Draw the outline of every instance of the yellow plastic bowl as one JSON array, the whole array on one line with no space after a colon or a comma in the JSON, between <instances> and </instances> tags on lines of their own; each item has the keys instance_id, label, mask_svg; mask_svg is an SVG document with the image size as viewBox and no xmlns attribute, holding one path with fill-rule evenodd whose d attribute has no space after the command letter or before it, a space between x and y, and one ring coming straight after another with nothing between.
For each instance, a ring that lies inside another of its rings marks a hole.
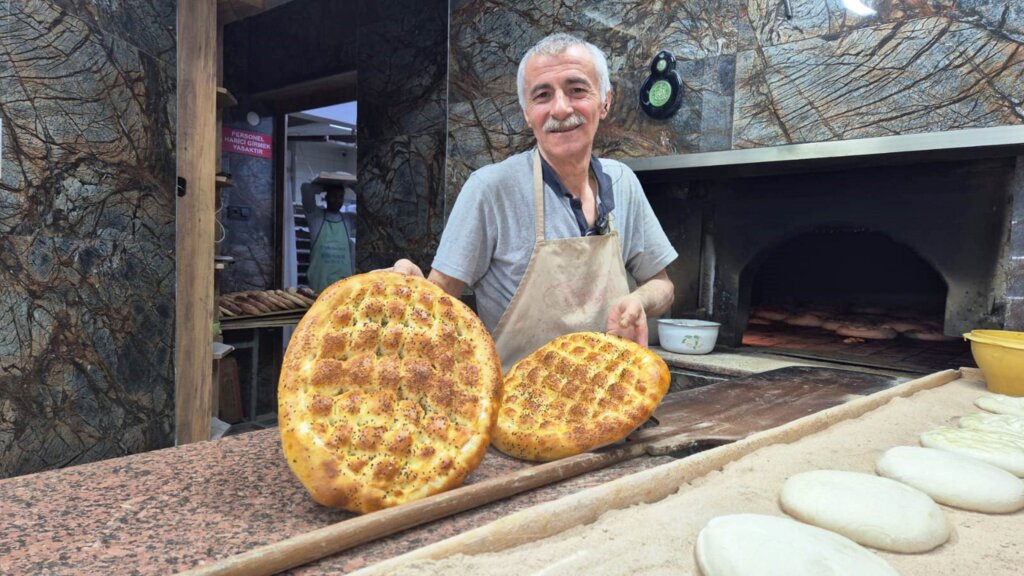
<instances>
[{"instance_id":1,"label":"yellow plastic bowl","mask_svg":"<svg viewBox=\"0 0 1024 576\"><path fill-rule=\"evenodd\" d=\"M1013 396L1024 396L1024 332L997 330L975 330L964 334L964 338L970 341L973 358L983 373L988 389L993 392Z\"/></svg>"}]
</instances>

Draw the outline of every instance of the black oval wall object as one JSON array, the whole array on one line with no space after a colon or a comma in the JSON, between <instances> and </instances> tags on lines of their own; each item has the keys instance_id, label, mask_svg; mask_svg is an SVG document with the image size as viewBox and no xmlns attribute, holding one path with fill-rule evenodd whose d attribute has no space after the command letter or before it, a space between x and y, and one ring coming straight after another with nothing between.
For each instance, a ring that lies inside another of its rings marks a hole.
<instances>
[{"instance_id":1,"label":"black oval wall object","mask_svg":"<svg viewBox=\"0 0 1024 576\"><path fill-rule=\"evenodd\" d=\"M669 51L660 51L651 62L650 69L651 74L642 83L639 93L639 99L640 105L644 112L652 118L661 119L669 118L677 112L680 106L682 98L682 83L678 73L675 69L676 65L675 57Z\"/></svg>"}]
</instances>

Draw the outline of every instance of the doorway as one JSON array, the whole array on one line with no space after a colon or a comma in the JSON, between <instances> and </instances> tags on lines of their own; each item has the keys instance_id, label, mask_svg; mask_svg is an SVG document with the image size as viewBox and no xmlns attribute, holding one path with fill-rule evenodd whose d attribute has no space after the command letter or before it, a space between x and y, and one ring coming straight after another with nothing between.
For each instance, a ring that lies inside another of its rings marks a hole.
<instances>
[{"instance_id":1,"label":"doorway","mask_svg":"<svg viewBox=\"0 0 1024 576\"><path fill-rule=\"evenodd\" d=\"M286 286L309 285L308 271L312 244L319 229L319 219L306 217L312 203L318 211L326 209L325 195L323 182L338 182L337 186L343 190L343 202L341 208L342 224L349 237L350 254L355 255L356 247L357 185L357 102L352 101L286 114L284 122L286 147L284 151L283 212L281 223L282 284ZM303 201L303 185L314 192L314 198Z\"/></svg>"}]
</instances>

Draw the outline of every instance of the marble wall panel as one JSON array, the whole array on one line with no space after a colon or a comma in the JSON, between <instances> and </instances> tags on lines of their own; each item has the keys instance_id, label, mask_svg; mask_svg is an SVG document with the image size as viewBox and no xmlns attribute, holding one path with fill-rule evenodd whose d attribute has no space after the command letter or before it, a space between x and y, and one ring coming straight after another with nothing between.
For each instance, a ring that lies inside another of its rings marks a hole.
<instances>
[{"instance_id":1,"label":"marble wall panel","mask_svg":"<svg viewBox=\"0 0 1024 576\"><path fill-rule=\"evenodd\" d=\"M1014 0L957 0L955 18L967 21L976 22L993 33L1001 35L1018 42L1024 42L1024 3Z\"/></svg>"},{"instance_id":2,"label":"marble wall panel","mask_svg":"<svg viewBox=\"0 0 1024 576\"><path fill-rule=\"evenodd\" d=\"M108 3L13 0L0 4L0 113L4 118L4 160L0 194L0 323L11 328L0 335L0 476L15 475L167 446L173 442L173 401L175 80L173 30L168 39L167 16L176 12L174 1L115 6Z\"/></svg>"},{"instance_id":3,"label":"marble wall panel","mask_svg":"<svg viewBox=\"0 0 1024 576\"><path fill-rule=\"evenodd\" d=\"M360 7L358 86L358 209L356 257L358 271L392 265L396 258L410 258L429 271L429 255L435 250L443 226L446 134L445 129L448 101L448 2L444 0L402 0L384 10L374 2L363 2Z\"/></svg>"},{"instance_id":4,"label":"marble wall panel","mask_svg":"<svg viewBox=\"0 0 1024 576\"><path fill-rule=\"evenodd\" d=\"M732 128L732 97L735 75L735 59L731 54L691 60L679 61L676 68L683 83L682 103L678 112L669 119L659 120L648 117L639 107L639 87L648 75L647 63L640 72L625 76L627 80L617 85L616 96L622 101L613 105L612 113L602 126L595 141L595 154L616 158L655 156L727 149L731 142Z\"/></svg>"},{"instance_id":5,"label":"marble wall panel","mask_svg":"<svg viewBox=\"0 0 1024 576\"><path fill-rule=\"evenodd\" d=\"M170 445L173 439L173 400L172 341L174 280L161 259L152 257L161 250L156 246L139 247L111 241L60 238L1 236L0 321L8 327L0 341L0 477L127 454Z\"/></svg>"},{"instance_id":6,"label":"marble wall panel","mask_svg":"<svg viewBox=\"0 0 1024 576\"><path fill-rule=\"evenodd\" d=\"M177 0L137 0L117 2L106 0L53 0L51 4L63 10L68 17L79 19L87 24L93 33L113 35L125 40L139 50L159 59L172 66L176 63L177 49L176 34Z\"/></svg>"},{"instance_id":7,"label":"marble wall panel","mask_svg":"<svg viewBox=\"0 0 1024 576\"><path fill-rule=\"evenodd\" d=\"M379 253L413 254L435 249L443 224L444 194L444 133L437 132L432 134L402 135L390 140L360 144L360 191L358 207L359 226L356 249L359 269L368 269L364 266Z\"/></svg>"},{"instance_id":8,"label":"marble wall panel","mask_svg":"<svg viewBox=\"0 0 1024 576\"><path fill-rule=\"evenodd\" d=\"M783 2L776 0L745 0L746 15L758 46L770 46L818 37L837 38L857 29L922 18L941 16L962 22L980 26L1020 41L1024 19L1024 4L1005 0L866 0L865 4L876 11L874 15L860 16L844 8L841 0L791 0L792 12L791 18L786 16ZM739 49L748 49L754 46L739 46Z\"/></svg>"},{"instance_id":9,"label":"marble wall panel","mask_svg":"<svg viewBox=\"0 0 1024 576\"><path fill-rule=\"evenodd\" d=\"M420 9L407 11L398 10L389 18L360 25L358 36L359 67L358 136L361 141L372 141L397 135L435 132L444 128L447 93L447 19L446 2L431 0L417 2L422 5Z\"/></svg>"},{"instance_id":10,"label":"marble wall panel","mask_svg":"<svg viewBox=\"0 0 1024 576\"><path fill-rule=\"evenodd\" d=\"M862 16L846 9L841 0L790 0L792 11L788 18L785 12L784 3L776 0L747 0L746 5L748 17L759 45L768 46L824 36L838 37L856 29L876 26L881 24L946 14L957 14L955 8L965 3L957 0L865 0L865 4L877 12L872 15ZM996 4L991 0L980 0L978 4Z\"/></svg>"},{"instance_id":11,"label":"marble wall panel","mask_svg":"<svg viewBox=\"0 0 1024 576\"><path fill-rule=\"evenodd\" d=\"M495 162L533 145L533 136L525 121L524 115L517 101L509 98L503 99L484 99L450 104L448 110L448 156L451 164L464 164L470 167L476 167Z\"/></svg>"},{"instance_id":12,"label":"marble wall panel","mask_svg":"<svg viewBox=\"0 0 1024 576\"><path fill-rule=\"evenodd\" d=\"M1024 120L1021 85L1024 68L1024 52L1019 44L1001 38L979 27L944 18L927 18L854 31L838 40L813 39L739 53L737 60L734 148L773 146L792 143L836 140L1016 124Z\"/></svg>"},{"instance_id":13,"label":"marble wall panel","mask_svg":"<svg viewBox=\"0 0 1024 576\"><path fill-rule=\"evenodd\" d=\"M6 66L0 67L0 94L5 122L4 187L0 201L0 234L26 235L39 233L130 241L137 228L128 224L140 210L149 210L134 190L166 186L174 174L175 70L115 37L97 36L77 18L60 19L61 12L43 2L27 2L19 6L6 19L5 34L0 38ZM164 225L173 221L172 197L155 198Z\"/></svg>"}]
</instances>

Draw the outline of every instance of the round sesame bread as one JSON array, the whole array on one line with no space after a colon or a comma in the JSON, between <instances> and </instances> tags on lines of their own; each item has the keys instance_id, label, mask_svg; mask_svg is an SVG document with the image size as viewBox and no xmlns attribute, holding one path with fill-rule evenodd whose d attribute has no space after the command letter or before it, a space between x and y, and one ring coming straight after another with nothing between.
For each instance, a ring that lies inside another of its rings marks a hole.
<instances>
[{"instance_id":1,"label":"round sesame bread","mask_svg":"<svg viewBox=\"0 0 1024 576\"><path fill-rule=\"evenodd\" d=\"M859 323L841 323L833 330L837 335L877 340L886 340L896 338L897 332L891 328L879 324Z\"/></svg>"},{"instance_id":2,"label":"round sesame bread","mask_svg":"<svg viewBox=\"0 0 1024 576\"><path fill-rule=\"evenodd\" d=\"M318 504L364 513L425 497L459 485L482 460L489 443L501 382L501 366L494 344L481 321L466 305L425 279L389 272L373 272L340 280L323 291L295 329L285 355L278 387L279 421L284 454L291 469Z\"/></svg>"},{"instance_id":3,"label":"round sesame bread","mask_svg":"<svg viewBox=\"0 0 1024 576\"><path fill-rule=\"evenodd\" d=\"M895 318L886 321L881 325L891 328L901 334L910 331L937 331L941 332L941 325L930 321L909 319L903 319Z\"/></svg>"},{"instance_id":4,"label":"round sesame bread","mask_svg":"<svg viewBox=\"0 0 1024 576\"><path fill-rule=\"evenodd\" d=\"M762 318L772 321L779 321L783 320L790 315L790 311L779 306L763 306L761 307L755 307L751 312L751 316Z\"/></svg>"},{"instance_id":5,"label":"round sesame bread","mask_svg":"<svg viewBox=\"0 0 1024 576\"><path fill-rule=\"evenodd\" d=\"M837 315L825 319L820 327L826 330L833 331L842 326L854 324L856 325L875 326L881 324L877 317L858 315Z\"/></svg>"},{"instance_id":6,"label":"round sesame bread","mask_svg":"<svg viewBox=\"0 0 1024 576\"><path fill-rule=\"evenodd\" d=\"M492 439L495 448L513 457L537 461L549 461L581 453L621 440L649 418L667 391L670 380L668 367L662 358L645 347L617 336L595 332L578 332L559 337L517 362L505 376L499 412Z\"/></svg>"},{"instance_id":7,"label":"round sesame bread","mask_svg":"<svg viewBox=\"0 0 1024 576\"><path fill-rule=\"evenodd\" d=\"M821 327L826 320L827 319L815 313L805 312L798 312L786 317L783 322L790 325L806 327Z\"/></svg>"},{"instance_id":8,"label":"round sesame bread","mask_svg":"<svg viewBox=\"0 0 1024 576\"><path fill-rule=\"evenodd\" d=\"M821 327L835 332L841 336L849 336L871 340L891 340L897 336L897 332L884 324L885 320L879 317L861 316L846 316L824 322Z\"/></svg>"},{"instance_id":9,"label":"round sesame bread","mask_svg":"<svg viewBox=\"0 0 1024 576\"><path fill-rule=\"evenodd\" d=\"M914 340L936 342L954 342L963 339L957 336L949 336L944 333L941 328L926 328L918 330L908 330L901 333L903 337Z\"/></svg>"}]
</instances>

